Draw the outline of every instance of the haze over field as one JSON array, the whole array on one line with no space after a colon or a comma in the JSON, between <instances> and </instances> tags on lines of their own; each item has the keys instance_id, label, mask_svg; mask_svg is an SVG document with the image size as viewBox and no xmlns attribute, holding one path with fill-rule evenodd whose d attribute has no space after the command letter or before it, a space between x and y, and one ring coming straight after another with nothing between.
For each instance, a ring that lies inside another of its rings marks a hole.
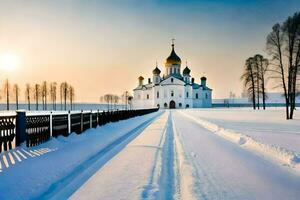
<instances>
[{"instance_id":1,"label":"haze over field","mask_svg":"<svg viewBox=\"0 0 300 200\"><path fill-rule=\"evenodd\" d=\"M194 77L207 76L209 84L213 90L213 98L226 98L231 90L238 95L243 89L239 79L245 59L256 52L264 55L266 37L274 23L282 21L300 9L300 2L295 0L283 1L264 0L247 2L238 0L226 1L207 1L203 0L173 1L168 0L158 1L118 0L113 1L55 0L36 1L30 0L0 0L0 34L1 82L5 77L23 86L28 82L55 81L59 82L64 81L70 82L76 89L77 101L97 102L101 94L108 93L121 93L127 90L131 91L137 85L137 77L142 74L151 77L151 72L157 59L159 66L163 69L164 60L169 54L170 50L171 38L175 38L176 51L183 61L187 60ZM15 63L9 67L6 63Z\"/></svg>"}]
</instances>

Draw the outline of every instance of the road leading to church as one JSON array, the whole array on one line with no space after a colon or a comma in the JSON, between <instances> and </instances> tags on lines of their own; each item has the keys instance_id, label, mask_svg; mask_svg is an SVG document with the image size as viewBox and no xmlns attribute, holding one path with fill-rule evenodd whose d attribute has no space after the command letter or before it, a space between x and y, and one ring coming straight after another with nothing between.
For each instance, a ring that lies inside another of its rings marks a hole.
<instances>
[{"instance_id":1,"label":"road leading to church","mask_svg":"<svg viewBox=\"0 0 300 200\"><path fill-rule=\"evenodd\" d=\"M282 167L275 164L253 153L241 148L237 145L226 140L212 133L193 121L192 121L178 111L173 111L172 115L176 130L180 138L188 160L193 167L194 173L194 183L193 187L198 199L299 199L300 195L300 177L287 171Z\"/></svg>"}]
</instances>

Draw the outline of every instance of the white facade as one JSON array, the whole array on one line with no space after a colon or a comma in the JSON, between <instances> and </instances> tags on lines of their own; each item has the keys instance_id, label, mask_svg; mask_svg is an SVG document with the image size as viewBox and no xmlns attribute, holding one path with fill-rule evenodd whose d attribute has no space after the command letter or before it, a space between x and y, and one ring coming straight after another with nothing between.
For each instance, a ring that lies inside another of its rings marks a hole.
<instances>
[{"instance_id":1,"label":"white facade","mask_svg":"<svg viewBox=\"0 0 300 200\"><path fill-rule=\"evenodd\" d=\"M146 84L143 83L144 79L141 75L139 78L139 85L134 90L133 100L132 104L134 109L151 108L155 107L166 108L196 108L211 107L212 99L212 90L206 86L206 78L202 76L200 84L195 83L194 78L191 79L190 75L190 71L187 65L181 74L181 60L176 54L174 48L174 44L172 44L172 51L170 55L166 60L165 67L165 73L161 78L160 71L157 66L153 71L152 82L150 78Z\"/></svg>"}]
</instances>

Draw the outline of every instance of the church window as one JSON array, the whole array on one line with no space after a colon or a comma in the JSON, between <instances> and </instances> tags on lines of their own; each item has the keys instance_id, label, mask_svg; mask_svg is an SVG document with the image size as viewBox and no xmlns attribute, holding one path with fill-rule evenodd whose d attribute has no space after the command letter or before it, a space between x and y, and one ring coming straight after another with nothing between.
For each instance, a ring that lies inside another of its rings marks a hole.
<instances>
[{"instance_id":1,"label":"church window","mask_svg":"<svg viewBox=\"0 0 300 200\"><path fill-rule=\"evenodd\" d=\"M147 99L149 99L149 94L147 94Z\"/></svg>"},{"instance_id":2,"label":"church window","mask_svg":"<svg viewBox=\"0 0 300 200\"><path fill-rule=\"evenodd\" d=\"M171 97L175 96L174 95L174 91L171 91Z\"/></svg>"},{"instance_id":3,"label":"church window","mask_svg":"<svg viewBox=\"0 0 300 200\"><path fill-rule=\"evenodd\" d=\"M187 99L189 97L189 93L187 91L186 96Z\"/></svg>"},{"instance_id":4,"label":"church window","mask_svg":"<svg viewBox=\"0 0 300 200\"><path fill-rule=\"evenodd\" d=\"M172 84L174 80L173 79L172 77L171 80Z\"/></svg>"},{"instance_id":5,"label":"church window","mask_svg":"<svg viewBox=\"0 0 300 200\"><path fill-rule=\"evenodd\" d=\"M164 107L167 108L168 104L167 106L167 103L164 103Z\"/></svg>"},{"instance_id":6,"label":"church window","mask_svg":"<svg viewBox=\"0 0 300 200\"><path fill-rule=\"evenodd\" d=\"M160 108L160 104L157 104L157 108Z\"/></svg>"},{"instance_id":7,"label":"church window","mask_svg":"<svg viewBox=\"0 0 300 200\"><path fill-rule=\"evenodd\" d=\"M208 98L208 94L206 93L205 97L206 95L206 100Z\"/></svg>"},{"instance_id":8,"label":"church window","mask_svg":"<svg viewBox=\"0 0 300 200\"><path fill-rule=\"evenodd\" d=\"M159 98L159 92L157 92L157 98Z\"/></svg>"},{"instance_id":9,"label":"church window","mask_svg":"<svg viewBox=\"0 0 300 200\"><path fill-rule=\"evenodd\" d=\"M179 107L182 107L182 103L179 103Z\"/></svg>"},{"instance_id":10,"label":"church window","mask_svg":"<svg viewBox=\"0 0 300 200\"><path fill-rule=\"evenodd\" d=\"M186 104L186 108L189 108L189 104Z\"/></svg>"},{"instance_id":11,"label":"church window","mask_svg":"<svg viewBox=\"0 0 300 200\"><path fill-rule=\"evenodd\" d=\"M196 99L198 99L198 93L196 93Z\"/></svg>"}]
</instances>

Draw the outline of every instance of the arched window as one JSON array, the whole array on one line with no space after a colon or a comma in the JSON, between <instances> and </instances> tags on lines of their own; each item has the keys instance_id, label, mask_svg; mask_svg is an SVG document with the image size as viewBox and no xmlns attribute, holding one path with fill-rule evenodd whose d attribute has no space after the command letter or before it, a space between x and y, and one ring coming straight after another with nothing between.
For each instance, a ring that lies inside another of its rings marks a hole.
<instances>
[{"instance_id":1,"label":"arched window","mask_svg":"<svg viewBox=\"0 0 300 200\"><path fill-rule=\"evenodd\" d=\"M147 94L147 99L149 99L149 94Z\"/></svg>"},{"instance_id":2,"label":"arched window","mask_svg":"<svg viewBox=\"0 0 300 200\"><path fill-rule=\"evenodd\" d=\"M157 104L157 108L160 108L160 104Z\"/></svg>"},{"instance_id":3,"label":"arched window","mask_svg":"<svg viewBox=\"0 0 300 200\"><path fill-rule=\"evenodd\" d=\"M171 91L171 97L175 96L174 95L174 91Z\"/></svg>"},{"instance_id":4,"label":"arched window","mask_svg":"<svg viewBox=\"0 0 300 200\"><path fill-rule=\"evenodd\" d=\"M182 107L182 103L179 103L179 107Z\"/></svg>"},{"instance_id":5,"label":"arched window","mask_svg":"<svg viewBox=\"0 0 300 200\"><path fill-rule=\"evenodd\" d=\"M186 108L189 108L189 104L186 104Z\"/></svg>"},{"instance_id":6,"label":"arched window","mask_svg":"<svg viewBox=\"0 0 300 200\"><path fill-rule=\"evenodd\" d=\"M206 93L205 97L206 95L206 100L208 98L208 94Z\"/></svg>"},{"instance_id":7,"label":"arched window","mask_svg":"<svg viewBox=\"0 0 300 200\"><path fill-rule=\"evenodd\" d=\"M168 107L167 103L164 103L164 108L167 108Z\"/></svg>"},{"instance_id":8,"label":"arched window","mask_svg":"<svg viewBox=\"0 0 300 200\"><path fill-rule=\"evenodd\" d=\"M190 97L189 96L189 93L187 91L186 93L186 98Z\"/></svg>"},{"instance_id":9,"label":"arched window","mask_svg":"<svg viewBox=\"0 0 300 200\"><path fill-rule=\"evenodd\" d=\"M198 93L196 93L196 99L198 99Z\"/></svg>"},{"instance_id":10,"label":"arched window","mask_svg":"<svg viewBox=\"0 0 300 200\"><path fill-rule=\"evenodd\" d=\"M172 77L171 80L172 84L174 80L173 79Z\"/></svg>"},{"instance_id":11,"label":"arched window","mask_svg":"<svg viewBox=\"0 0 300 200\"><path fill-rule=\"evenodd\" d=\"M157 98L159 98L159 92L157 90Z\"/></svg>"}]
</instances>

